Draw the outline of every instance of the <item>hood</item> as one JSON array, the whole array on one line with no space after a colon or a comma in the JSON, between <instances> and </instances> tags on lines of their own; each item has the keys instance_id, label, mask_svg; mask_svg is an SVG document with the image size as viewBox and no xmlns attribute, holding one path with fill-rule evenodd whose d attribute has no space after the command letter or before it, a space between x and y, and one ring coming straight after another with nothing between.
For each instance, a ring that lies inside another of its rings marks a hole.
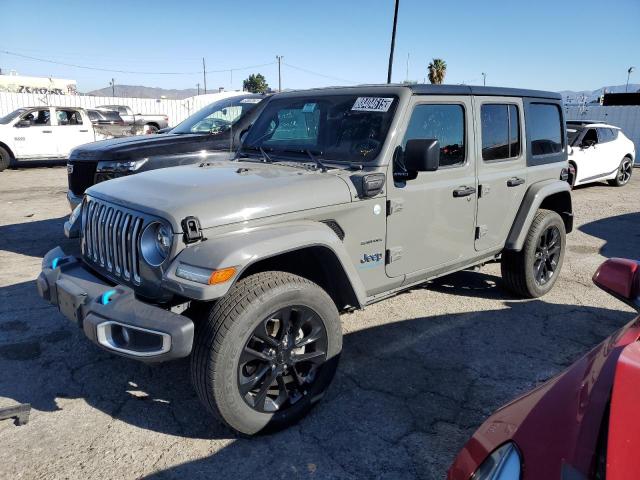
<instances>
[{"instance_id":1,"label":"hood","mask_svg":"<svg viewBox=\"0 0 640 480\"><path fill-rule=\"evenodd\" d=\"M593 478L590 473L606 409L609 402L618 359L624 348L631 343L638 341L640 334L640 316L608 338L557 376L509 403L492 414L475 433L456 458L449 471L449 479L469 478L491 452L505 442L512 441L519 447L526 469L522 479L560 478L560 473L565 467L582 473L577 478Z\"/></svg>"},{"instance_id":2,"label":"hood","mask_svg":"<svg viewBox=\"0 0 640 480\"><path fill-rule=\"evenodd\" d=\"M99 141L83 145L73 150L70 156L70 160L75 161L131 160L157 155L166 155L186 153L214 148L222 140L229 138L230 132L223 132L217 135L197 134L184 134L176 135L172 134L136 136L117 138Z\"/></svg>"},{"instance_id":3,"label":"hood","mask_svg":"<svg viewBox=\"0 0 640 480\"><path fill-rule=\"evenodd\" d=\"M205 166L193 165L154 170L97 184L86 191L88 195L163 218L170 222L175 232L182 232L181 220L188 216L198 217L203 229L257 219L271 216L350 202L351 194L347 183L336 174L277 164L263 164L252 162L227 162L210 163Z\"/></svg>"}]
</instances>

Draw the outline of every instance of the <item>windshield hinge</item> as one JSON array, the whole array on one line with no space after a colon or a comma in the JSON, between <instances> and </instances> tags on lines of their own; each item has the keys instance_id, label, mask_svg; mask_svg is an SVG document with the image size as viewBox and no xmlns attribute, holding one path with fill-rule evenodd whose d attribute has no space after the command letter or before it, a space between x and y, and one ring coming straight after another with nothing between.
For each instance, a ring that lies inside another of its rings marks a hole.
<instances>
[{"instance_id":1,"label":"windshield hinge","mask_svg":"<svg viewBox=\"0 0 640 480\"><path fill-rule=\"evenodd\" d=\"M197 217L190 216L185 218L181 221L181 225L183 230L183 235L185 244L193 243L203 239L203 235L200 223Z\"/></svg>"}]
</instances>

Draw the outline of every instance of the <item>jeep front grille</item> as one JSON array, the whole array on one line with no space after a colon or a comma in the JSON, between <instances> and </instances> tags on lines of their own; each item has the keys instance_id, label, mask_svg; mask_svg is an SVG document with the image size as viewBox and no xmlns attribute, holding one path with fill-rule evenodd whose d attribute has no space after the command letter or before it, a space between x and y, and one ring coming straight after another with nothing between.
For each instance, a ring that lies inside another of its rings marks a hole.
<instances>
[{"instance_id":1,"label":"jeep front grille","mask_svg":"<svg viewBox=\"0 0 640 480\"><path fill-rule=\"evenodd\" d=\"M141 283L139 264L140 255L139 250L139 240L144 222L144 218L130 211L108 203L100 201L90 197L86 197L82 211L82 253L85 259L102 268L112 275L137 285Z\"/></svg>"}]
</instances>

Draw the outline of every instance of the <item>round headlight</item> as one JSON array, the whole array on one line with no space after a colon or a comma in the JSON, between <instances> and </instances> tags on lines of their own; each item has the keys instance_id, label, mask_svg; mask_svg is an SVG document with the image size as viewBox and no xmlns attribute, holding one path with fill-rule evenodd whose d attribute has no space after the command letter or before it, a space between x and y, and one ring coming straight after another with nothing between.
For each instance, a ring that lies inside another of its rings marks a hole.
<instances>
[{"instance_id":1,"label":"round headlight","mask_svg":"<svg viewBox=\"0 0 640 480\"><path fill-rule=\"evenodd\" d=\"M508 442L495 450L487 457L472 477L473 480L519 480L521 477L521 459L517 448L514 443Z\"/></svg>"},{"instance_id":2,"label":"round headlight","mask_svg":"<svg viewBox=\"0 0 640 480\"><path fill-rule=\"evenodd\" d=\"M170 228L164 224L159 222L153 222L146 227L142 235L140 242L141 253L145 261L152 266L158 266L163 263L170 253L172 242L172 237Z\"/></svg>"}]
</instances>

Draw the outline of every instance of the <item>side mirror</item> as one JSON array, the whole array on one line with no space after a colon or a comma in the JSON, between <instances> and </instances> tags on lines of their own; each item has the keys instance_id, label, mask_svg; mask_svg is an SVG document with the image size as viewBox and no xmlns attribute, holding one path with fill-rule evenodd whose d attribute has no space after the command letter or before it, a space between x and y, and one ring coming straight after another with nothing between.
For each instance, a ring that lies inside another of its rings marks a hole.
<instances>
[{"instance_id":1,"label":"side mirror","mask_svg":"<svg viewBox=\"0 0 640 480\"><path fill-rule=\"evenodd\" d=\"M593 277L593 281L595 285L640 311L640 263L629 259L613 258L607 260L598 268Z\"/></svg>"},{"instance_id":2,"label":"side mirror","mask_svg":"<svg viewBox=\"0 0 640 480\"><path fill-rule=\"evenodd\" d=\"M23 119L19 121L15 124L16 129L17 128L26 128L31 126L31 121L27 119Z\"/></svg>"},{"instance_id":3,"label":"side mirror","mask_svg":"<svg viewBox=\"0 0 640 480\"><path fill-rule=\"evenodd\" d=\"M410 172L434 171L438 170L440 158L440 148L439 141L435 139L412 139L407 142L404 151L404 165L408 173Z\"/></svg>"}]
</instances>

